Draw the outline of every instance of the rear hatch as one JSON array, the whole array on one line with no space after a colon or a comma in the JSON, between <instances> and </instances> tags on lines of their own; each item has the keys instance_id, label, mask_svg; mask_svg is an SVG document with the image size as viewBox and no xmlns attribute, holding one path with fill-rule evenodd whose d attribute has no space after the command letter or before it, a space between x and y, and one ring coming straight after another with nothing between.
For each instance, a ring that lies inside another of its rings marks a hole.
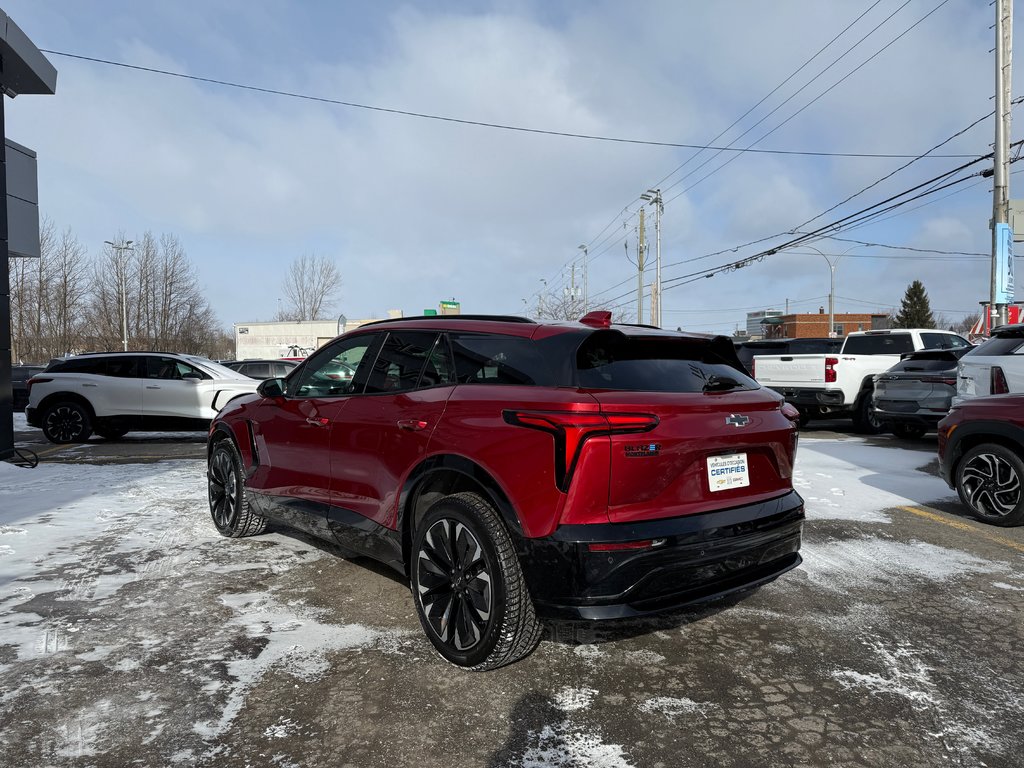
<instances>
[{"instance_id":1,"label":"rear hatch","mask_svg":"<svg viewBox=\"0 0 1024 768\"><path fill-rule=\"evenodd\" d=\"M957 356L953 351L937 351L918 352L903 360L888 371L875 377L874 398L876 407L888 413L913 413L922 409L938 413L947 411L956 388L957 372Z\"/></svg>"},{"instance_id":2,"label":"rear hatch","mask_svg":"<svg viewBox=\"0 0 1024 768\"><path fill-rule=\"evenodd\" d=\"M680 516L752 504L790 492L796 437L795 425L781 412L781 399L742 373L730 342L723 337L627 336L612 330L593 334L579 350L577 365L580 385L598 401L605 414L650 414L657 418L655 427L638 434L611 433L608 512L611 522L631 522Z\"/></svg>"}]
</instances>

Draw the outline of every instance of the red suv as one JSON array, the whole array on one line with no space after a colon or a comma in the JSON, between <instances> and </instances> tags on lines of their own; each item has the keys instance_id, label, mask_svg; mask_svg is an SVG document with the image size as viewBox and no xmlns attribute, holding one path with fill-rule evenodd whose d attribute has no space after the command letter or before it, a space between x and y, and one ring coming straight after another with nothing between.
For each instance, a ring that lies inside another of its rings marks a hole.
<instances>
[{"instance_id":1,"label":"red suv","mask_svg":"<svg viewBox=\"0 0 1024 768\"><path fill-rule=\"evenodd\" d=\"M938 424L938 454L941 473L947 484L956 489L962 502L981 520L1000 526L1015 526L1024 523L1024 395L1003 394L971 398L953 406L948 415Z\"/></svg>"},{"instance_id":2,"label":"red suv","mask_svg":"<svg viewBox=\"0 0 1024 768\"><path fill-rule=\"evenodd\" d=\"M460 666L486 670L510 663L533 651L541 632L537 616L594 620L653 614L763 585L798 565L804 502L792 488L798 412L744 374L730 339L611 324L609 312L593 312L577 323L540 323L513 317L467 316L406 318L365 325L321 347L285 379L267 379L255 395L228 404L211 426L208 449L209 501L219 532L232 538L262 532L270 521L302 529L351 551L378 559L409 578L422 627L442 657Z\"/></svg>"}]
</instances>

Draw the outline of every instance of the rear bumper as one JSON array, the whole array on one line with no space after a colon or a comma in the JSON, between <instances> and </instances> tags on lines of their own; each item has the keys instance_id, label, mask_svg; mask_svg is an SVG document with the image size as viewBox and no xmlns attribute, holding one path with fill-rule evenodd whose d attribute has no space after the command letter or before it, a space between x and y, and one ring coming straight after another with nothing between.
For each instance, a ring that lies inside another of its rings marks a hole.
<instances>
[{"instance_id":1,"label":"rear bumper","mask_svg":"<svg viewBox=\"0 0 1024 768\"><path fill-rule=\"evenodd\" d=\"M38 409L26 406L25 410L26 420L28 425L34 427L40 427L41 425L39 417Z\"/></svg>"},{"instance_id":2,"label":"rear bumper","mask_svg":"<svg viewBox=\"0 0 1024 768\"><path fill-rule=\"evenodd\" d=\"M798 407L809 408L817 408L826 407L832 409L845 409L844 393L840 390L829 390L810 388L779 387L772 389L785 398L786 402Z\"/></svg>"},{"instance_id":3,"label":"rear bumper","mask_svg":"<svg viewBox=\"0 0 1024 768\"><path fill-rule=\"evenodd\" d=\"M522 540L521 562L538 613L543 617L599 620L651 615L719 598L767 583L800 564L799 552L804 514L803 501L794 490L771 501L710 513L640 523L561 526L551 537ZM589 544L638 541L643 540L665 540L656 546L640 550L590 551Z\"/></svg>"}]
</instances>

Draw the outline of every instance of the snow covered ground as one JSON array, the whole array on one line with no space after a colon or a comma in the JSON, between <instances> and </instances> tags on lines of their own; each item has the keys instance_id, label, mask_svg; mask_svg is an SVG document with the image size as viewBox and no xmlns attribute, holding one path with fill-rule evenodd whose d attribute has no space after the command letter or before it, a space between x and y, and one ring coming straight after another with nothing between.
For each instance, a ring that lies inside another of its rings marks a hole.
<instances>
[{"instance_id":1,"label":"snow covered ground","mask_svg":"<svg viewBox=\"0 0 1024 768\"><path fill-rule=\"evenodd\" d=\"M301 538L277 533L241 541L221 539L207 517L204 465L195 460L143 465L42 464L31 470L0 463L0 754L19 754L17 765L122 765L134 758L144 765L190 764L287 765L300 748L279 746L310 732L315 715L301 716L301 698L284 714L273 706L304 688L337 686L323 705L343 707L355 697L355 711L380 712L421 694L417 717L464 685L492 691L495 718L473 736L498 764L642 766L637 745L611 735L616 719L597 714L616 703L636 698L633 717L654 721L668 735L732 716L726 700L713 701L713 686L696 695L694 682L689 643L727 643L728 629L748 625L773 637L758 648L775 659L754 664L745 649L736 659L744 681L785 677L794 668L829 695L869 702L881 696L912 713L955 720L928 725L954 764L1016 748L999 728L982 725L990 713L1024 713L1014 680L988 686L984 717L959 710L942 686L952 672L935 673L929 655L939 651L908 640L882 640L864 629L911 619L884 615L874 596L904 589L930 594L968 577L1021 605L1024 583L1011 558L985 557L905 534L900 506L954 504L956 495L924 467L934 458L925 452L871 445L861 439L803 439L794 483L807 502L808 527L802 568L720 615L712 610L688 628L658 626L607 644L562 645L546 642L529 660L491 676L467 676L433 660L402 585L362 565L351 564ZM517 745L501 749L504 732L516 719L515 694L521 687L546 689L547 719L530 714ZM254 738L278 749L249 755L236 741L266 707L279 714L261 722ZM799 734L803 717L792 699L781 709L764 709ZM851 656L839 658L814 633L843 632ZM614 669L634 670L642 686L600 678L611 661ZM749 695L782 702L792 684L779 681ZM377 699L349 676L385 690L400 676L399 692ZM382 739L373 719L350 739ZM722 720L723 739L744 738ZM796 634L767 630L781 625L802 627ZM801 742L808 751L828 729ZM719 634L702 639L708 626L718 626Z\"/></svg>"}]
</instances>

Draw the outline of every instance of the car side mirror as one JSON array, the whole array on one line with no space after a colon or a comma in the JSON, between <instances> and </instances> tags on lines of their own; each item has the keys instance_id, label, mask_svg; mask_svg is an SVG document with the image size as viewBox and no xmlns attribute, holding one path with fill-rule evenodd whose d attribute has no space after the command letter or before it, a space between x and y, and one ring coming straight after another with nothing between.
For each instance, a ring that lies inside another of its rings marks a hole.
<instances>
[{"instance_id":1,"label":"car side mirror","mask_svg":"<svg viewBox=\"0 0 1024 768\"><path fill-rule=\"evenodd\" d=\"M188 372L182 375L182 379L191 381L198 382L202 380L202 375L196 372Z\"/></svg>"},{"instance_id":2,"label":"car side mirror","mask_svg":"<svg viewBox=\"0 0 1024 768\"><path fill-rule=\"evenodd\" d=\"M257 393L264 398L276 398L284 396L284 383L283 379L277 378L270 378L261 382L257 389Z\"/></svg>"}]
</instances>

